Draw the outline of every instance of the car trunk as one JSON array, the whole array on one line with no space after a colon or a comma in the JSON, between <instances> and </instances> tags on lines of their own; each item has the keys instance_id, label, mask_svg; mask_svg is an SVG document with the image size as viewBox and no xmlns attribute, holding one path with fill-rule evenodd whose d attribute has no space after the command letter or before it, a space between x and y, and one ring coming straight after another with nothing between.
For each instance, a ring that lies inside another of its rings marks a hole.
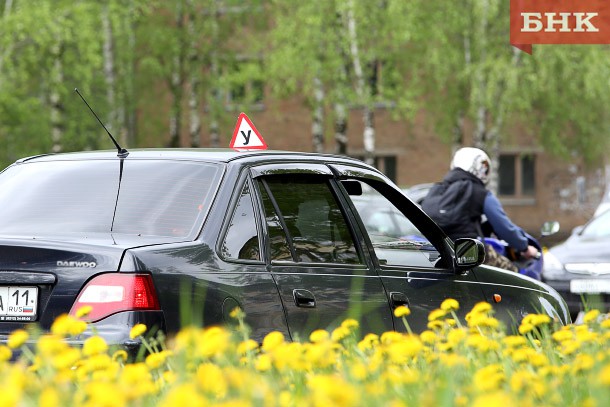
<instances>
[{"instance_id":1,"label":"car trunk","mask_svg":"<svg viewBox=\"0 0 610 407\"><path fill-rule=\"evenodd\" d=\"M104 238L95 238L85 243L78 243L71 241L39 240L27 239L0 239L0 335L9 333L16 329L38 322L43 329L49 329L56 316L69 312L78 294L88 280L96 274L119 271L124 251L130 247L159 243L165 239L157 238L152 240L141 238L136 241L128 241L118 244L116 238L109 234Z\"/></svg>"}]
</instances>

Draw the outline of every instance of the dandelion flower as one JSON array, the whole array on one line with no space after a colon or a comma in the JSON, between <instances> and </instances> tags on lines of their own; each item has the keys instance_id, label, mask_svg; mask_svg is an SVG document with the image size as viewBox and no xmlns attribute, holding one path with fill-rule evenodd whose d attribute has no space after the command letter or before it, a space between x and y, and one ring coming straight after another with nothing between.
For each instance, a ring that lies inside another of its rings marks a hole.
<instances>
[{"instance_id":1,"label":"dandelion flower","mask_svg":"<svg viewBox=\"0 0 610 407\"><path fill-rule=\"evenodd\" d=\"M434 321L439 320L443 318L447 315L447 311L444 310L439 308L432 311L430 313L428 317L428 321Z\"/></svg>"},{"instance_id":2,"label":"dandelion flower","mask_svg":"<svg viewBox=\"0 0 610 407\"><path fill-rule=\"evenodd\" d=\"M147 330L147 329L146 325L139 323L134 326L130 331L130 335L129 335L131 339L134 339L138 337L143 335Z\"/></svg>"},{"instance_id":3,"label":"dandelion flower","mask_svg":"<svg viewBox=\"0 0 610 407\"><path fill-rule=\"evenodd\" d=\"M108 346L105 340L99 336L94 336L89 338L84 342L83 347L83 354L86 356L90 356L99 354L104 353L108 350Z\"/></svg>"},{"instance_id":4,"label":"dandelion flower","mask_svg":"<svg viewBox=\"0 0 610 407\"><path fill-rule=\"evenodd\" d=\"M319 329L312 332L309 337L310 342L315 343L323 342L328 340L330 337L330 335L327 330Z\"/></svg>"},{"instance_id":5,"label":"dandelion flower","mask_svg":"<svg viewBox=\"0 0 610 407\"><path fill-rule=\"evenodd\" d=\"M398 307L394 310L394 316L398 318L406 317L407 316L411 314L411 313L410 309L406 306L403 305Z\"/></svg>"},{"instance_id":6,"label":"dandelion flower","mask_svg":"<svg viewBox=\"0 0 610 407\"><path fill-rule=\"evenodd\" d=\"M26 331L22 329L18 329L9 335L7 342L8 347L12 349L15 349L20 347L26 342L29 337L29 335Z\"/></svg>"},{"instance_id":7,"label":"dandelion flower","mask_svg":"<svg viewBox=\"0 0 610 407\"><path fill-rule=\"evenodd\" d=\"M594 309L589 311L584 315L583 320L584 323L589 323L593 322L597 320L600 314L600 311L596 309Z\"/></svg>"},{"instance_id":8,"label":"dandelion flower","mask_svg":"<svg viewBox=\"0 0 610 407\"><path fill-rule=\"evenodd\" d=\"M281 332L277 331L273 331L266 335L263 341L262 347L265 352L269 352L276 348L284 342L284 336Z\"/></svg>"},{"instance_id":9,"label":"dandelion flower","mask_svg":"<svg viewBox=\"0 0 610 407\"><path fill-rule=\"evenodd\" d=\"M12 352L10 348L6 346L2 345L0 345L0 361L9 361L12 356Z\"/></svg>"},{"instance_id":10,"label":"dandelion flower","mask_svg":"<svg viewBox=\"0 0 610 407\"><path fill-rule=\"evenodd\" d=\"M76 312L75 314L77 318L82 318L90 314L93 309L93 307L89 305L85 305L85 306L80 307Z\"/></svg>"},{"instance_id":11,"label":"dandelion flower","mask_svg":"<svg viewBox=\"0 0 610 407\"><path fill-rule=\"evenodd\" d=\"M459 304L457 300L450 298L448 298L443 301L440 308L445 311L449 312L451 311L455 311L459 309Z\"/></svg>"}]
</instances>

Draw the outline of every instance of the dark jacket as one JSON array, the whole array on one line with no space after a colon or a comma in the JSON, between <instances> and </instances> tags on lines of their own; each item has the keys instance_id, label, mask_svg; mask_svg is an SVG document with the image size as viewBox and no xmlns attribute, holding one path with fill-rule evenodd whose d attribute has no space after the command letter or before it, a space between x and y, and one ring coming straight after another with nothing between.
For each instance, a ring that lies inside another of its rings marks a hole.
<instances>
[{"instance_id":1,"label":"dark jacket","mask_svg":"<svg viewBox=\"0 0 610 407\"><path fill-rule=\"evenodd\" d=\"M484 236L481 230L481 220L485 199L488 193L482 181L474 175L458 167L449 171L441 182L432 187L422 204L424 210L445 232L453 240L460 237L475 238Z\"/></svg>"}]
</instances>

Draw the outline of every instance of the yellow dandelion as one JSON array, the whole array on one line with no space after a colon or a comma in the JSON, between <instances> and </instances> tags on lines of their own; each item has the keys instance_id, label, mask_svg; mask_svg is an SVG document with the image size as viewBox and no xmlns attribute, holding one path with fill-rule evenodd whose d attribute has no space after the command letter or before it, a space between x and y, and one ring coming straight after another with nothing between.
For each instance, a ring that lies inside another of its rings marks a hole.
<instances>
[{"instance_id":1,"label":"yellow dandelion","mask_svg":"<svg viewBox=\"0 0 610 407\"><path fill-rule=\"evenodd\" d=\"M480 313L488 313L492 311L492 307L489 303L485 302L479 302L472 308L471 313L475 314Z\"/></svg>"},{"instance_id":2,"label":"yellow dandelion","mask_svg":"<svg viewBox=\"0 0 610 407\"><path fill-rule=\"evenodd\" d=\"M279 345L283 344L285 340L284 336L281 332L277 331L273 331L266 335L263 341L262 347L265 352L270 352L277 348Z\"/></svg>"},{"instance_id":3,"label":"yellow dandelion","mask_svg":"<svg viewBox=\"0 0 610 407\"><path fill-rule=\"evenodd\" d=\"M54 335L63 336L61 337L70 336L76 336L82 333L86 330L87 326L86 322L77 319L70 315L66 314L62 314L55 319L51 327L51 331Z\"/></svg>"},{"instance_id":4,"label":"yellow dandelion","mask_svg":"<svg viewBox=\"0 0 610 407\"><path fill-rule=\"evenodd\" d=\"M437 334L434 332L430 330L424 330L420 335L420 339L421 339L423 343L429 344L433 344L437 339Z\"/></svg>"},{"instance_id":5,"label":"yellow dandelion","mask_svg":"<svg viewBox=\"0 0 610 407\"><path fill-rule=\"evenodd\" d=\"M574 336L572 332L568 330L558 330L560 331L556 331L551 335L553 339L557 342L562 342L573 339Z\"/></svg>"},{"instance_id":6,"label":"yellow dandelion","mask_svg":"<svg viewBox=\"0 0 610 407\"><path fill-rule=\"evenodd\" d=\"M172 387L161 401L160 400L159 407L190 406L204 406L209 404L204 397L200 395L193 383L185 383Z\"/></svg>"},{"instance_id":7,"label":"yellow dandelion","mask_svg":"<svg viewBox=\"0 0 610 407\"><path fill-rule=\"evenodd\" d=\"M432 321L428 322L427 327L429 330L436 331L443 330L441 329L445 326L444 325L443 321L437 320Z\"/></svg>"},{"instance_id":8,"label":"yellow dandelion","mask_svg":"<svg viewBox=\"0 0 610 407\"><path fill-rule=\"evenodd\" d=\"M447 315L447 311L444 310L439 308L432 311L430 313L428 317L428 321L434 321L439 320L443 318Z\"/></svg>"},{"instance_id":9,"label":"yellow dandelion","mask_svg":"<svg viewBox=\"0 0 610 407\"><path fill-rule=\"evenodd\" d=\"M171 351L164 350L166 351L154 352L148 355L145 360L146 365L151 371L157 369L161 367L166 363L167 357L171 355Z\"/></svg>"},{"instance_id":10,"label":"yellow dandelion","mask_svg":"<svg viewBox=\"0 0 610 407\"><path fill-rule=\"evenodd\" d=\"M398 307L394 310L394 316L398 318L409 316L411 313L410 309L406 306L403 305Z\"/></svg>"},{"instance_id":11,"label":"yellow dandelion","mask_svg":"<svg viewBox=\"0 0 610 407\"><path fill-rule=\"evenodd\" d=\"M331 336L332 341L337 342L339 342L347 337L351 334L351 332L349 328L343 326L339 326L332 331Z\"/></svg>"},{"instance_id":12,"label":"yellow dandelion","mask_svg":"<svg viewBox=\"0 0 610 407\"><path fill-rule=\"evenodd\" d=\"M11 349L8 346L0 345L0 361L4 362L10 360L13 354Z\"/></svg>"},{"instance_id":13,"label":"yellow dandelion","mask_svg":"<svg viewBox=\"0 0 610 407\"><path fill-rule=\"evenodd\" d=\"M357 344L358 348L362 351L374 349L378 344L379 346L379 336L375 334L371 333L369 333Z\"/></svg>"},{"instance_id":14,"label":"yellow dandelion","mask_svg":"<svg viewBox=\"0 0 610 407\"><path fill-rule=\"evenodd\" d=\"M214 326L204 330L203 332L197 340L196 354L205 357L215 357L224 353L229 347L231 343L230 339L231 335L225 328L218 326Z\"/></svg>"},{"instance_id":15,"label":"yellow dandelion","mask_svg":"<svg viewBox=\"0 0 610 407\"><path fill-rule=\"evenodd\" d=\"M260 372L264 372L269 371L272 367L272 361L271 357L267 354L261 354L256 358L255 365L255 369Z\"/></svg>"},{"instance_id":16,"label":"yellow dandelion","mask_svg":"<svg viewBox=\"0 0 610 407\"><path fill-rule=\"evenodd\" d=\"M108 346L105 340L99 336L93 336L84 341L83 347L83 354L86 356L90 356L99 354L104 353L108 350Z\"/></svg>"},{"instance_id":17,"label":"yellow dandelion","mask_svg":"<svg viewBox=\"0 0 610 407\"><path fill-rule=\"evenodd\" d=\"M29 335L26 331L22 329L18 329L11 333L8 338L7 342L7 346L12 349L15 349L20 347L26 342L29 337Z\"/></svg>"},{"instance_id":18,"label":"yellow dandelion","mask_svg":"<svg viewBox=\"0 0 610 407\"><path fill-rule=\"evenodd\" d=\"M241 355L244 355L257 349L258 349L259 345L258 342L251 339L248 339L248 340L240 342L237 347L237 353Z\"/></svg>"},{"instance_id":19,"label":"yellow dandelion","mask_svg":"<svg viewBox=\"0 0 610 407\"><path fill-rule=\"evenodd\" d=\"M467 334L465 330L461 329L453 329L447 333L447 342L453 345L454 346L458 344L464 340L466 338Z\"/></svg>"},{"instance_id":20,"label":"yellow dandelion","mask_svg":"<svg viewBox=\"0 0 610 407\"><path fill-rule=\"evenodd\" d=\"M126 362L128 358L128 355L126 351L121 349L116 351L115 351L112 356L112 360L118 362Z\"/></svg>"},{"instance_id":21,"label":"yellow dandelion","mask_svg":"<svg viewBox=\"0 0 610 407\"><path fill-rule=\"evenodd\" d=\"M80 350L73 348L67 348L62 351L58 353L54 354L51 360L51 364L55 369L59 370L66 369L70 369L74 367L80 360L82 356Z\"/></svg>"},{"instance_id":22,"label":"yellow dandelion","mask_svg":"<svg viewBox=\"0 0 610 407\"><path fill-rule=\"evenodd\" d=\"M600 315L600 311L598 309L594 309L585 313L583 320L584 323L590 323L596 321Z\"/></svg>"},{"instance_id":23,"label":"yellow dandelion","mask_svg":"<svg viewBox=\"0 0 610 407\"><path fill-rule=\"evenodd\" d=\"M574 373L578 373L591 370L595 364L595 360L591 355L582 353L584 354L577 354L572 364L572 369Z\"/></svg>"},{"instance_id":24,"label":"yellow dandelion","mask_svg":"<svg viewBox=\"0 0 610 407\"><path fill-rule=\"evenodd\" d=\"M81 318L85 317L90 314L93 309L93 307L89 305L86 305L81 307L76 311L75 315L77 318Z\"/></svg>"},{"instance_id":25,"label":"yellow dandelion","mask_svg":"<svg viewBox=\"0 0 610 407\"><path fill-rule=\"evenodd\" d=\"M459 309L459 304L457 300L450 298L448 298L443 301L440 308L445 311L449 312L451 311L455 311Z\"/></svg>"},{"instance_id":26,"label":"yellow dandelion","mask_svg":"<svg viewBox=\"0 0 610 407\"><path fill-rule=\"evenodd\" d=\"M599 383L606 386L610 386L610 364L605 366L601 369L601 370L598 377Z\"/></svg>"},{"instance_id":27,"label":"yellow dandelion","mask_svg":"<svg viewBox=\"0 0 610 407\"><path fill-rule=\"evenodd\" d=\"M45 387L41 393L38 399L38 405L41 407L58 407L62 406L59 392L55 388L49 387Z\"/></svg>"},{"instance_id":28,"label":"yellow dandelion","mask_svg":"<svg viewBox=\"0 0 610 407\"><path fill-rule=\"evenodd\" d=\"M473 378L474 382L475 388L483 392L487 392L499 389L505 379L502 365L498 364L491 364L480 369L476 372Z\"/></svg>"},{"instance_id":29,"label":"yellow dandelion","mask_svg":"<svg viewBox=\"0 0 610 407\"><path fill-rule=\"evenodd\" d=\"M525 346L527 344L527 340L525 337L521 336L514 335L510 335L503 338L502 341L507 347L512 348L516 348L521 346Z\"/></svg>"},{"instance_id":30,"label":"yellow dandelion","mask_svg":"<svg viewBox=\"0 0 610 407\"><path fill-rule=\"evenodd\" d=\"M341 323L341 327L345 328L351 331L352 331L358 328L359 327L359 323L357 320L350 318L345 320Z\"/></svg>"},{"instance_id":31,"label":"yellow dandelion","mask_svg":"<svg viewBox=\"0 0 610 407\"><path fill-rule=\"evenodd\" d=\"M130 339L134 339L143 335L147 330L147 329L146 325L139 323L138 323L131 328L130 333Z\"/></svg>"},{"instance_id":32,"label":"yellow dandelion","mask_svg":"<svg viewBox=\"0 0 610 407\"><path fill-rule=\"evenodd\" d=\"M522 322L518 329L519 333L522 334L526 334L534 330L535 326L532 324L527 324Z\"/></svg>"},{"instance_id":33,"label":"yellow dandelion","mask_svg":"<svg viewBox=\"0 0 610 407\"><path fill-rule=\"evenodd\" d=\"M223 398L226 394L228 390L228 383L222 372L221 368L214 364L210 363L204 363L198 367L196 376L199 387L205 392L210 394L219 399Z\"/></svg>"},{"instance_id":34,"label":"yellow dandelion","mask_svg":"<svg viewBox=\"0 0 610 407\"><path fill-rule=\"evenodd\" d=\"M329 340L330 336L329 332L325 330L321 329L319 329L312 332L309 337L310 342L315 343L323 342Z\"/></svg>"}]
</instances>

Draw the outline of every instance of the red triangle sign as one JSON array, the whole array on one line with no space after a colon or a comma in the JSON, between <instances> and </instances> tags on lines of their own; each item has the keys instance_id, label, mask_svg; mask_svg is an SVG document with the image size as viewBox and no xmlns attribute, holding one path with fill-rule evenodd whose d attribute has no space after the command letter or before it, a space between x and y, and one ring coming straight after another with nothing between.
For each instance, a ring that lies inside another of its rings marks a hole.
<instances>
[{"instance_id":1,"label":"red triangle sign","mask_svg":"<svg viewBox=\"0 0 610 407\"><path fill-rule=\"evenodd\" d=\"M240 151L247 150L263 150L267 149L267 145L260 134L246 114L242 112L239 116L236 125L230 145L230 148Z\"/></svg>"}]
</instances>

